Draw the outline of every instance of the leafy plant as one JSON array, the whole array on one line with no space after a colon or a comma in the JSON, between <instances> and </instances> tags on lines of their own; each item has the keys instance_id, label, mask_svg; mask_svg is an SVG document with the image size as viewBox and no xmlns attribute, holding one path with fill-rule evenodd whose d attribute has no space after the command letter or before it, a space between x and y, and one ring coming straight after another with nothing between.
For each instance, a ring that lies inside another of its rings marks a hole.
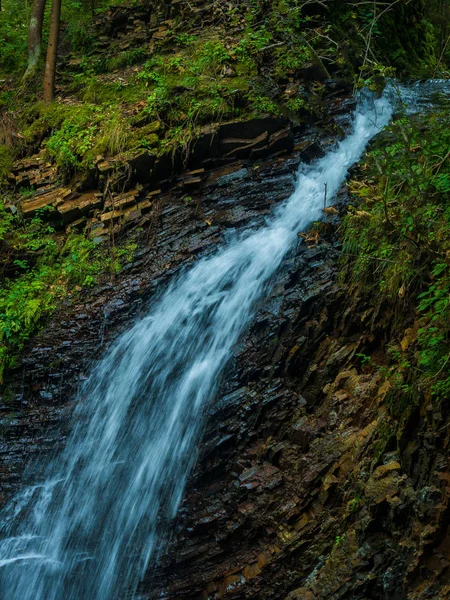
<instances>
[{"instance_id":1,"label":"leafy plant","mask_svg":"<svg viewBox=\"0 0 450 600\"><path fill-rule=\"evenodd\" d=\"M0 293L0 381L5 368L13 366L17 355L21 350L27 340L38 328L43 318L51 313L63 298L84 286L91 286L95 283L97 276L109 269L110 259L105 250L96 246L92 241L79 234L71 234L65 239L52 228L44 218L48 209L41 209L32 219L24 220L20 216L11 214L0 203L0 239L6 252L5 256L12 255L10 262L3 260L3 268L7 269L8 275L4 277ZM126 246L124 250L117 249L115 271L120 270L124 258L129 259L135 246Z\"/></svg>"},{"instance_id":2,"label":"leafy plant","mask_svg":"<svg viewBox=\"0 0 450 600\"><path fill-rule=\"evenodd\" d=\"M446 397L450 389L450 241L448 235L450 223L450 165L448 159L450 149L449 112L438 112L425 117L401 117L386 132L368 155L364 176L349 185L358 206L351 210L345 220L344 235L343 264L347 274L363 295L367 295L395 306L403 306L409 302L415 314L415 329L399 333L400 339L390 343L387 366L372 365L392 384L387 401L393 414L398 415L404 414L424 397L438 401Z\"/></svg>"},{"instance_id":3,"label":"leafy plant","mask_svg":"<svg viewBox=\"0 0 450 600\"><path fill-rule=\"evenodd\" d=\"M360 358L362 366L368 365L370 363L371 359L371 357L362 353L356 353L356 355L359 359Z\"/></svg>"}]
</instances>

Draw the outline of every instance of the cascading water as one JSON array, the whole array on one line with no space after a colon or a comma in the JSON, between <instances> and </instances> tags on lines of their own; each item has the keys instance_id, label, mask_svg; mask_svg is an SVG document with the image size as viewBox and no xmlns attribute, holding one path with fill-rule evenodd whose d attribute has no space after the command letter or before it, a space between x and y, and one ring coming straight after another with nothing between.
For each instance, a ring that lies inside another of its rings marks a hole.
<instances>
[{"instance_id":1,"label":"cascading water","mask_svg":"<svg viewBox=\"0 0 450 600\"><path fill-rule=\"evenodd\" d=\"M45 481L25 490L8 505L1 516L4 539L0 546L0 597L9 600L112 600L133 593L151 558L156 556L160 537L159 524L174 516L181 500L187 476L195 458L195 450L205 410L215 393L219 376L282 260L310 222L320 217L325 182L330 200L344 181L348 170L361 156L369 140L392 119L393 105L388 93L381 98L361 103L355 114L351 133L323 158L309 166L301 166L295 192L276 211L273 217L260 230L243 232L211 257L203 259L171 285L151 313L118 339L110 351L94 370L80 393L74 416L74 428L64 451L47 465Z\"/></svg>"}]
</instances>

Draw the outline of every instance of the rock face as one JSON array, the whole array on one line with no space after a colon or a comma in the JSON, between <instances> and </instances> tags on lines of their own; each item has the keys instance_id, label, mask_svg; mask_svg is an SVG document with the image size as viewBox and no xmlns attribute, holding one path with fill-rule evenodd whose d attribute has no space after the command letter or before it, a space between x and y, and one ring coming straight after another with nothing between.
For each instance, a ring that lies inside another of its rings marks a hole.
<instances>
[{"instance_id":1,"label":"rock face","mask_svg":"<svg viewBox=\"0 0 450 600\"><path fill-rule=\"evenodd\" d=\"M176 143L162 144L170 141L164 119L148 114L145 98L122 108L126 114L129 139L113 154L102 147L88 156L75 175L71 176L75 168L59 169L49 161L49 154L43 143L51 128L30 135L8 178L14 191L8 199L11 210L32 218L39 210L42 217L52 218L59 228L85 230L91 238L99 241L134 226L139 226L154 205L163 201L162 194L174 189L183 190L188 194L202 182L208 169L231 164L238 160L261 160L271 156L283 156L292 152L300 123L311 123L319 113L323 121L333 118L342 101L342 96L351 92L347 83L328 80L321 83L315 113L301 108L287 113L290 117L272 117L249 118L254 112L241 113L238 121L211 123L210 119L199 121L194 130ZM121 60L125 52L137 52L143 61L152 57L158 43L173 41L184 29L183 24L192 35L203 31L206 16L208 23L222 23L230 9L226 4L211 4L204 0L164 3L159 0L146 0L142 2L132 2L127 6L112 6L95 16L95 30L98 43L89 53L89 61L92 65L112 59ZM59 84L60 106L76 106L80 100L70 96L72 82L67 85L67 73L83 72L86 56L81 59L76 49L61 57ZM303 83L310 81L317 67L309 67L300 72L275 84L284 97L294 97ZM126 88L137 74L132 69L133 77L122 77L123 73L102 73L98 81L115 83ZM181 86L172 90L175 95L187 90ZM323 76L319 67L318 79L322 81ZM187 122L176 127L187 128ZM39 148L40 152L30 157Z\"/></svg>"},{"instance_id":2,"label":"rock face","mask_svg":"<svg viewBox=\"0 0 450 600\"><path fill-rule=\"evenodd\" d=\"M398 431L385 406L388 390L380 378L363 369L357 356L363 336L359 322L364 312L355 307L349 312L349 303L336 281L339 244L328 235L315 247L300 245L275 282L274 289L242 343L234 363L210 411L197 467L192 477L163 564L143 584L144 597L172 599L335 599L339 598L368 599L445 598L448 593L448 524L445 516L449 509L448 432L438 428L443 416L425 407Z\"/></svg>"},{"instance_id":3,"label":"rock face","mask_svg":"<svg viewBox=\"0 0 450 600\"><path fill-rule=\"evenodd\" d=\"M434 409L425 401L400 428L388 414L388 390L381 379L363 366L357 354L370 342L373 352L382 346L390 315L385 315L373 333L362 333L368 309L338 285L338 216L329 214L317 235L299 243L281 269L250 330L242 340L209 413L198 460L177 519L171 526L167 552L141 585L142 598L176 600L252 599L256 600L403 599L444 599L450 592L448 519L450 483L448 459L449 429L445 426L448 408ZM94 361L131 320L148 311L151 300L178 271L215 248L228 229L260 223L292 190L299 160L319 154L329 141L314 134L295 141L297 148L291 155L254 162L259 152L276 151L280 126L270 133L261 138L257 128L240 138L230 125L220 138L227 164L183 174L169 189L157 191L139 217L143 230L138 256L113 280L69 298L29 346L5 385L0 407L2 428L0 482L3 503L22 485L21 478L27 463L41 453L55 451L63 442L73 395ZM121 210L138 210L133 190L128 190L105 207L102 216ZM70 213L70 199L60 187L61 205ZM344 189L337 205L338 211L346 202ZM97 201L86 190L85 202ZM22 168L31 174L32 161ZM188 197L183 190L193 185Z\"/></svg>"},{"instance_id":4,"label":"rock face","mask_svg":"<svg viewBox=\"0 0 450 600\"><path fill-rule=\"evenodd\" d=\"M167 192L174 189L190 191L203 181L206 175L205 169L230 164L243 159L259 159L292 153L294 146L294 137L291 124L287 119L269 117L243 122L226 123L208 129L193 143L188 156L184 157L180 154L156 156L145 150L139 151L130 157L105 160L99 157L94 168L79 181L76 176L66 185L60 186L58 170L45 159L45 151L41 151L38 155L17 161L9 178L17 190L32 187L32 196L18 202L17 207L25 217L34 216L38 210L50 206L65 226L86 227L91 237L108 236L112 225L116 233L129 226L138 223L151 209L154 203L164 201L162 190ZM126 186L122 184L119 190L114 187L114 179L119 179L123 173L128 173ZM187 164L191 170L182 169Z\"/></svg>"},{"instance_id":5,"label":"rock face","mask_svg":"<svg viewBox=\"0 0 450 600\"><path fill-rule=\"evenodd\" d=\"M59 424L67 417L68 403L79 383L89 371L93 358L98 357L110 341L136 317L147 311L151 299L177 272L199 257L213 250L228 229L245 227L251 222L257 224L270 214L273 205L286 198L293 189L295 173L302 156L319 150L315 133L311 133L303 150L287 158L272 158L266 162L240 161L212 170L186 173L176 178L179 182L166 191L156 190L139 222L143 229L139 249L134 259L113 281L105 280L103 284L69 298L44 329L30 345L17 369L10 373L5 385L0 409L3 418L4 440L2 446L3 467L0 471L0 488L4 498L15 490L24 465L34 454L54 446L62 437ZM132 191L116 196L114 206L107 201L103 221L114 218L114 212L134 202L136 195ZM192 179L196 179L188 197L184 191ZM63 194L62 188L56 188L55 193ZM56 427L52 434L51 424Z\"/></svg>"}]
</instances>

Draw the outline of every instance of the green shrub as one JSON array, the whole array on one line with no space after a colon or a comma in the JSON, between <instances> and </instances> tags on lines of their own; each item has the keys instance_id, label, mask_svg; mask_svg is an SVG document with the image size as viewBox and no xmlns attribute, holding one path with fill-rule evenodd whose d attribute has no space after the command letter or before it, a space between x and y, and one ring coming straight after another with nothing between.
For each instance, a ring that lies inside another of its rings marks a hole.
<instances>
[{"instance_id":1,"label":"green shrub","mask_svg":"<svg viewBox=\"0 0 450 600\"><path fill-rule=\"evenodd\" d=\"M0 289L0 382L5 368L13 366L19 353L30 336L38 330L43 321L69 293L74 293L82 287L91 287L102 273L119 272L123 264L131 260L137 247L135 240L129 240L115 249L111 256L105 247L96 245L82 234L72 233L67 236L57 233L44 218L48 209L42 209L34 218L25 220L18 216L14 216L0 204L0 249L3 267L8 273Z\"/></svg>"},{"instance_id":2,"label":"green shrub","mask_svg":"<svg viewBox=\"0 0 450 600\"><path fill-rule=\"evenodd\" d=\"M415 314L416 329L410 335L412 340L393 339L390 347L389 366L385 372L394 387L390 402L393 412L402 410L417 399L417 394L438 399L445 398L450 390L450 240L448 234L450 222L450 119L447 111L419 117L399 118L379 140L377 146L368 155L365 176L351 183L350 188L357 202L344 221L343 265L348 279L358 286L359 293L375 302L388 302L403 313L405 302L409 302Z\"/></svg>"}]
</instances>

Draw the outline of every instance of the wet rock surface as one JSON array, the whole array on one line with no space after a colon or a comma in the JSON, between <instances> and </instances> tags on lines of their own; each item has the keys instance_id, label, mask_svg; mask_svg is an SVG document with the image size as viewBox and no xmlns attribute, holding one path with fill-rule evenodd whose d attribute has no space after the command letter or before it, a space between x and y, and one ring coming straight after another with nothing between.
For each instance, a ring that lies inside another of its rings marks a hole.
<instances>
[{"instance_id":1,"label":"wet rock surface","mask_svg":"<svg viewBox=\"0 0 450 600\"><path fill-rule=\"evenodd\" d=\"M240 161L203 173L201 181L187 197L182 186L159 194L147 214L139 223L143 230L139 247L132 262L114 279L105 278L102 284L69 297L23 354L20 365L8 374L3 390L0 411L3 434L1 452L3 465L0 471L0 485L3 500L11 494L19 483L24 465L37 454L54 448L64 441L60 426L70 412L70 400L90 370L93 361L101 355L111 341L136 318L147 313L152 300L158 296L172 278L199 258L211 252L228 236L247 227L257 227L271 213L273 206L285 199L293 190L298 165L311 145L317 154L320 147L317 132L311 132L303 152L299 151L286 158L272 158L266 161Z\"/></svg>"},{"instance_id":2,"label":"wet rock surface","mask_svg":"<svg viewBox=\"0 0 450 600\"><path fill-rule=\"evenodd\" d=\"M381 380L363 368L357 355L365 339L366 306L362 306L338 284L338 216L329 214L317 235L293 249L226 370L219 393L205 416L206 426L196 466L159 567L142 582L141 593L146 598L201 600L222 598L282 600L444 598L450 593L448 519L450 484L445 406L440 413L425 402L399 430L385 408L388 391ZM117 277L69 298L28 346L17 368L9 374L0 402L2 436L0 478L2 504L21 486L25 466L40 455L56 451L64 442L74 395L97 358L132 321L145 313L171 279L197 259L209 253L236 230L258 226L293 189L298 162L318 156L332 140L313 131L297 137L292 155L254 161L246 157L208 171L180 175L179 186L160 192L138 221L143 230L138 255ZM370 341L374 349L383 346L384 318ZM343 189L336 205L339 211L347 200ZM188 196L184 184L196 179Z\"/></svg>"},{"instance_id":3,"label":"wet rock surface","mask_svg":"<svg viewBox=\"0 0 450 600\"><path fill-rule=\"evenodd\" d=\"M387 388L379 376L365 372L357 355L362 339L361 327L362 309L349 314L348 299L336 280L340 246L334 235L324 233L314 247L299 245L276 278L274 286L239 349L214 404L210 407L199 457L165 555L159 568L142 585L144 597L172 599L327 599L347 598L362 599L445 598L449 592L448 525L445 519L449 505L447 431L439 430L430 407L404 425L401 436L386 409Z\"/></svg>"}]
</instances>

